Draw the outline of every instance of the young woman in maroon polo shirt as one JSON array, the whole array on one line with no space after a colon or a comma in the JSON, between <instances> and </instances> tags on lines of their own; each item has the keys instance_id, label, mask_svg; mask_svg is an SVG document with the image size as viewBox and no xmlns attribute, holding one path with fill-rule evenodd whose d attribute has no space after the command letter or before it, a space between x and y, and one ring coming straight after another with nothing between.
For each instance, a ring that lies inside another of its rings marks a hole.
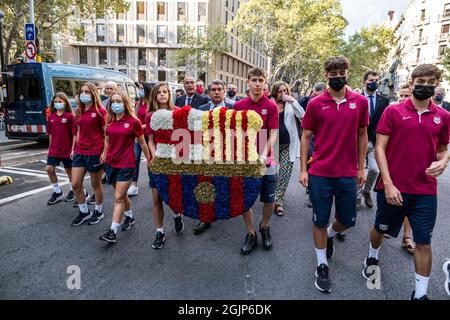
<instances>
[{"instance_id":1,"label":"young woman in maroon polo shirt","mask_svg":"<svg viewBox=\"0 0 450 320\"><path fill-rule=\"evenodd\" d=\"M100 158L105 164L106 177L109 184L113 185L115 192L115 200L111 227L100 237L100 240L115 243L119 225L125 213L125 220L121 227L124 232L129 229L135 224L135 220L132 214L131 205L127 193L131 183L136 166L136 162L134 150L134 142L136 138L139 143L141 148L148 162L150 161L150 154L144 136L142 125L140 121L135 115L129 98L123 92L117 92L112 95L106 109L108 113L104 149Z\"/></svg>"},{"instance_id":2,"label":"young woman in maroon polo shirt","mask_svg":"<svg viewBox=\"0 0 450 320\"><path fill-rule=\"evenodd\" d=\"M146 127L146 133L149 139L149 148L152 160L155 155L156 149L156 144L154 138L154 132L150 127L151 116L156 110L163 109L173 110L176 108L173 103L171 95L171 91L167 83L163 82L159 82L152 88L149 111L145 119ZM153 205L152 210L154 221L156 228L156 237L152 245L152 249L160 249L163 247L165 239L163 224L163 219L164 215L162 199L158 192L154 179L153 173L150 170L148 171L150 188L151 188ZM182 219L181 214L174 214L175 228L176 233L178 234L182 232L184 228L184 224Z\"/></svg>"},{"instance_id":3,"label":"young woman in maroon polo shirt","mask_svg":"<svg viewBox=\"0 0 450 320\"><path fill-rule=\"evenodd\" d=\"M72 222L72 226L78 226L88 220L88 224L96 224L104 217L102 212L103 196L103 188L101 183L103 172L103 165L100 161L100 156L103 150L104 144L104 129L105 125L106 111L101 104L97 89L94 84L88 82L81 86L77 100L77 108L75 112L76 120L76 126L74 132L76 136L72 149L72 182L76 198L79 208L79 215ZM91 184L94 191L96 200L94 213L89 210L86 202L86 198L83 186L83 182L86 172L89 172L91 177Z\"/></svg>"},{"instance_id":4,"label":"young woman in maroon polo shirt","mask_svg":"<svg viewBox=\"0 0 450 320\"><path fill-rule=\"evenodd\" d=\"M149 106L149 102L152 86L153 85L149 83L144 82L139 84L139 91L138 89L139 99L136 103L134 109L137 117L140 121L143 129L145 129L145 118L148 112ZM132 182L127 192L128 196L133 196L138 195L138 188L137 183L139 176L140 163L142 151L139 141L135 141L134 146L134 150L136 158L136 168L133 177Z\"/></svg>"},{"instance_id":5,"label":"young woman in maroon polo shirt","mask_svg":"<svg viewBox=\"0 0 450 320\"><path fill-rule=\"evenodd\" d=\"M74 139L73 130L75 123L75 118L73 114L71 106L67 98L66 94L62 92L58 92L53 98L49 108L50 108L50 114L47 119L47 130L49 137L49 146L46 170L53 187L53 194L46 204L51 205L57 203L63 195L61 188L59 185L55 167L59 165L62 161L70 182L71 181L72 159L70 158L71 152L71 147ZM70 183L70 191L65 199L66 202L74 201L74 193Z\"/></svg>"}]
</instances>

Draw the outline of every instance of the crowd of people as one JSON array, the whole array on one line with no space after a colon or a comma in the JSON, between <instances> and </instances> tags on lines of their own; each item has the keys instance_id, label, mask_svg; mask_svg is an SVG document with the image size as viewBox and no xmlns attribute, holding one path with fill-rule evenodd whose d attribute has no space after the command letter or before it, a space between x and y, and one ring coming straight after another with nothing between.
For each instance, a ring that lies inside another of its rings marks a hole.
<instances>
[{"instance_id":1,"label":"crowd of people","mask_svg":"<svg viewBox=\"0 0 450 320\"><path fill-rule=\"evenodd\" d=\"M149 169L157 147L155 133L150 126L154 112L161 109L172 110L188 105L204 112L223 107L238 111L253 110L261 116L264 130L269 133L263 149L258 149L260 160L266 164L267 172L262 178L260 200L263 204L259 228L263 250L271 250L273 242L269 227L272 214L283 218L286 192L296 159L300 158L300 182L309 195L307 206L312 208L313 237L317 261L315 287L322 292L329 293L332 289L328 260L335 254L334 237L343 238L346 230L355 226L362 201L371 209L375 204L370 192L377 191L376 218L370 236L369 253L365 259L362 274L369 281L376 281L374 268L379 266L379 250L385 236L397 237L403 225L401 246L414 255L416 287L410 299L426 300L431 266L431 238L437 214L437 178L446 169L449 159L450 105L444 101L444 92L440 86L441 72L435 65L420 65L412 72L410 81L399 89L398 102L391 102L379 92L380 75L374 71L367 72L362 80L363 92L355 92L347 84L351 64L346 57L339 56L328 59L324 65L325 83L314 83L310 94L296 101L287 82L278 81L269 86L266 72L258 67L248 71L246 97L240 97L234 84L226 84L221 80L213 80L206 87L203 81L188 77L183 80L184 88L173 93L167 83L159 82L153 85L144 82L139 84L138 100L133 102L112 83L108 81L103 95L93 83L84 83L79 90L74 112L64 92L56 93L51 103L47 129L50 138L47 171L54 190L48 204L53 205L64 198L54 168L62 162L71 183L65 201L74 201L80 210L71 225L75 227L84 223L95 224L104 218L102 176L114 189L114 204L111 226L98 238L115 244L119 229L127 231L135 224L129 197L138 195L139 169L143 153ZM155 232L154 249L161 249L165 242L163 201L156 187L155 177L150 168L148 174L152 198L152 210ZM251 209L242 214L247 231L241 254L248 255L256 248L258 243ZM182 214L173 212L175 233L180 234L184 228ZM201 234L211 227L211 223L199 222L194 229L194 234ZM83 182L87 171L91 176L92 196L85 190ZM449 294L449 263L443 265L447 276L446 290ZM330 222L333 201L335 205L335 219ZM278 155L278 161L274 161L273 149ZM91 211L88 204L96 205Z\"/></svg>"}]
</instances>

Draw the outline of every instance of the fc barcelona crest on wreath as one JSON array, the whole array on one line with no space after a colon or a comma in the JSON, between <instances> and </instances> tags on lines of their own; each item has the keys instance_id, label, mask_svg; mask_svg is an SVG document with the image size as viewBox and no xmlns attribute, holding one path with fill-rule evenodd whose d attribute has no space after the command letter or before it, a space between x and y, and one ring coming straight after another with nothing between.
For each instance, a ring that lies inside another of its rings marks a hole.
<instances>
[{"instance_id":1,"label":"fc barcelona crest on wreath","mask_svg":"<svg viewBox=\"0 0 450 320\"><path fill-rule=\"evenodd\" d=\"M255 111L238 111L219 108L205 112L186 106L173 111L159 110L154 113L151 119L150 126L155 132L154 136L157 147L154 159L150 169L154 173L156 186L163 200L175 213L180 214L209 223L218 220L228 219L241 215L252 207L259 194L262 176L261 171L262 165L259 159L256 146L257 133L261 128L263 123L261 118Z\"/></svg>"}]
</instances>

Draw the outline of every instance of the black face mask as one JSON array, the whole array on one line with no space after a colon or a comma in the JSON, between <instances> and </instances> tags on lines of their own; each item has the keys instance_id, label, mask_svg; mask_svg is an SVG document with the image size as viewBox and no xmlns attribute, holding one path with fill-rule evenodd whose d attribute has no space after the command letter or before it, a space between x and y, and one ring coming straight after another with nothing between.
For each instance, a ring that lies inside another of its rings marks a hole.
<instances>
[{"instance_id":1,"label":"black face mask","mask_svg":"<svg viewBox=\"0 0 450 320\"><path fill-rule=\"evenodd\" d=\"M422 101L426 100L430 98L435 95L435 90L436 86L415 85L414 85L413 95L417 100Z\"/></svg>"},{"instance_id":2,"label":"black face mask","mask_svg":"<svg viewBox=\"0 0 450 320\"><path fill-rule=\"evenodd\" d=\"M378 83L376 82L371 82L366 85L368 86L366 86L369 91L373 92L377 90L378 88Z\"/></svg>"},{"instance_id":3,"label":"black face mask","mask_svg":"<svg viewBox=\"0 0 450 320\"><path fill-rule=\"evenodd\" d=\"M343 89L347 83L347 77L343 76L345 77L337 77L329 78L328 85L329 83L330 88L336 91L339 91Z\"/></svg>"}]
</instances>

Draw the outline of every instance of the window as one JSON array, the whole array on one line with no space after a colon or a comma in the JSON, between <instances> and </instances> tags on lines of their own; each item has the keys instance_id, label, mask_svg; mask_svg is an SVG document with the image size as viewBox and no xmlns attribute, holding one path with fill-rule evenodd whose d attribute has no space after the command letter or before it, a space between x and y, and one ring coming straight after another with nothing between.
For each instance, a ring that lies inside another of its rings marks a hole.
<instances>
[{"instance_id":1,"label":"window","mask_svg":"<svg viewBox=\"0 0 450 320\"><path fill-rule=\"evenodd\" d=\"M226 11L225 14L225 25L229 24L228 23L228 11Z\"/></svg>"},{"instance_id":2,"label":"window","mask_svg":"<svg viewBox=\"0 0 450 320\"><path fill-rule=\"evenodd\" d=\"M425 20L426 16L426 12L425 9L422 9L421 11L421 15L420 20L423 20L421 21Z\"/></svg>"},{"instance_id":3,"label":"window","mask_svg":"<svg viewBox=\"0 0 450 320\"><path fill-rule=\"evenodd\" d=\"M166 49L162 48L158 48L158 66L166 66L166 62L167 56Z\"/></svg>"},{"instance_id":4,"label":"window","mask_svg":"<svg viewBox=\"0 0 450 320\"><path fill-rule=\"evenodd\" d=\"M104 19L105 17L105 8L97 7L95 11L96 11L96 18L99 19Z\"/></svg>"},{"instance_id":5,"label":"window","mask_svg":"<svg viewBox=\"0 0 450 320\"><path fill-rule=\"evenodd\" d=\"M157 2L157 21L166 20L166 4L163 2Z\"/></svg>"},{"instance_id":6,"label":"window","mask_svg":"<svg viewBox=\"0 0 450 320\"><path fill-rule=\"evenodd\" d=\"M145 2L141 1L137 1L136 3L137 9L137 14L136 19L139 20L145 20Z\"/></svg>"},{"instance_id":7,"label":"window","mask_svg":"<svg viewBox=\"0 0 450 320\"><path fill-rule=\"evenodd\" d=\"M126 17L125 8L124 6L120 6L118 9L117 14L117 19L125 19Z\"/></svg>"},{"instance_id":8,"label":"window","mask_svg":"<svg viewBox=\"0 0 450 320\"><path fill-rule=\"evenodd\" d=\"M87 47L79 47L79 64L87 64Z\"/></svg>"},{"instance_id":9,"label":"window","mask_svg":"<svg viewBox=\"0 0 450 320\"><path fill-rule=\"evenodd\" d=\"M144 70L139 70L138 73L138 81L141 82L146 82L147 78L146 75L146 71Z\"/></svg>"},{"instance_id":10,"label":"window","mask_svg":"<svg viewBox=\"0 0 450 320\"><path fill-rule=\"evenodd\" d=\"M158 70L158 81L166 81L166 80L167 76L166 78L167 72L164 70Z\"/></svg>"},{"instance_id":11,"label":"window","mask_svg":"<svg viewBox=\"0 0 450 320\"><path fill-rule=\"evenodd\" d=\"M198 21L206 21L206 3L198 3Z\"/></svg>"},{"instance_id":12,"label":"window","mask_svg":"<svg viewBox=\"0 0 450 320\"><path fill-rule=\"evenodd\" d=\"M41 80L39 77L21 77L19 78L14 78L14 101L41 100L42 95Z\"/></svg>"},{"instance_id":13,"label":"window","mask_svg":"<svg viewBox=\"0 0 450 320\"><path fill-rule=\"evenodd\" d=\"M105 40L105 24L97 24L96 27L97 42L104 42Z\"/></svg>"},{"instance_id":14,"label":"window","mask_svg":"<svg viewBox=\"0 0 450 320\"><path fill-rule=\"evenodd\" d=\"M186 76L186 72L181 70L178 70L177 73L177 81L178 83L182 83L184 79Z\"/></svg>"},{"instance_id":15,"label":"window","mask_svg":"<svg viewBox=\"0 0 450 320\"><path fill-rule=\"evenodd\" d=\"M177 9L178 21L187 21L186 2L178 2L177 5Z\"/></svg>"},{"instance_id":16,"label":"window","mask_svg":"<svg viewBox=\"0 0 450 320\"><path fill-rule=\"evenodd\" d=\"M117 24L116 27L117 34L116 39L117 42L124 42L125 40L125 32L124 25L122 24Z\"/></svg>"},{"instance_id":17,"label":"window","mask_svg":"<svg viewBox=\"0 0 450 320\"><path fill-rule=\"evenodd\" d=\"M157 28L157 43L166 43L166 26L158 25Z\"/></svg>"},{"instance_id":18,"label":"window","mask_svg":"<svg viewBox=\"0 0 450 320\"><path fill-rule=\"evenodd\" d=\"M444 10L443 16L446 17L450 17L450 3L447 3L446 5L445 3Z\"/></svg>"},{"instance_id":19,"label":"window","mask_svg":"<svg viewBox=\"0 0 450 320\"><path fill-rule=\"evenodd\" d=\"M99 62L100 66L102 64L107 64L107 48L105 47L99 47Z\"/></svg>"},{"instance_id":20,"label":"window","mask_svg":"<svg viewBox=\"0 0 450 320\"><path fill-rule=\"evenodd\" d=\"M219 70L223 70L224 64L224 57L225 56L221 55L220 60L220 65Z\"/></svg>"},{"instance_id":21,"label":"window","mask_svg":"<svg viewBox=\"0 0 450 320\"><path fill-rule=\"evenodd\" d=\"M423 33L423 29L420 29L419 32L419 42L422 42Z\"/></svg>"},{"instance_id":22,"label":"window","mask_svg":"<svg viewBox=\"0 0 450 320\"><path fill-rule=\"evenodd\" d=\"M74 31L77 41L85 41L86 37L86 26L83 22L77 30L75 27Z\"/></svg>"},{"instance_id":23,"label":"window","mask_svg":"<svg viewBox=\"0 0 450 320\"><path fill-rule=\"evenodd\" d=\"M126 65L127 63L127 55L126 48L119 48L119 65Z\"/></svg>"},{"instance_id":24,"label":"window","mask_svg":"<svg viewBox=\"0 0 450 320\"><path fill-rule=\"evenodd\" d=\"M137 28L137 43L145 43L145 26L141 25L138 25Z\"/></svg>"},{"instance_id":25,"label":"window","mask_svg":"<svg viewBox=\"0 0 450 320\"><path fill-rule=\"evenodd\" d=\"M440 57L444 56L447 48L447 45L440 45L439 48L438 56Z\"/></svg>"},{"instance_id":26,"label":"window","mask_svg":"<svg viewBox=\"0 0 450 320\"><path fill-rule=\"evenodd\" d=\"M417 60L419 60L421 52L421 51L420 47L418 50L417 48L417 55L416 56Z\"/></svg>"},{"instance_id":27,"label":"window","mask_svg":"<svg viewBox=\"0 0 450 320\"><path fill-rule=\"evenodd\" d=\"M443 25L441 31L442 34L448 34L450 30L450 24L445 24L447 25Z\"/></svg>"},{"instance_id":28,"label":"window","mask_svg":"<svg viewBox=\"0 0 450 320\"><path fill-rule=\"evenodd\" d=\"M181 26L177 26L177 44L181 44L183 40L182 41L183 34L183 30L184 32L183 28L185 27Z\"/></svg>"},{"instance_id":29,"label":"window","mask_svg":"<svg viewBox=\"0 0 450 320\"><path fill-rule=\"evenodd\" d=\"M79 93L81 88L86 81L75 81L75 92L78 93Z\"/></svg>"},{"instance_id":30,"label":"window","mask_svg":"<svg viewBox=\"0 0 450 320\"><path fill-rule=\"evenodd\" d=\"M70 98L74 97L73 89L72 86L72 82L69 80L57 79L53 79L54 91L55 92L63 92Z\"/></svg>"},{"instance_id":31,"label":"window","mask_svg":"<svg viewBox=\"0 0 450 320\"><path fill-rule=\"evenodd\" d=\"M146 49L144 48L139 48L138 51L138 65L145 66L146 64L146 59L147 61L146 54Z\"/></svg>"},{"instance_id":32,"label":"window","mask_svg":"<svg viewBox=\"0 0 450 320\"><path fill-rule=\"evenodd\" d=\"M205 37L206 35L206 26L198 26L197 29L197 34L199 38Z\"/></svg>"}]
</instances>

